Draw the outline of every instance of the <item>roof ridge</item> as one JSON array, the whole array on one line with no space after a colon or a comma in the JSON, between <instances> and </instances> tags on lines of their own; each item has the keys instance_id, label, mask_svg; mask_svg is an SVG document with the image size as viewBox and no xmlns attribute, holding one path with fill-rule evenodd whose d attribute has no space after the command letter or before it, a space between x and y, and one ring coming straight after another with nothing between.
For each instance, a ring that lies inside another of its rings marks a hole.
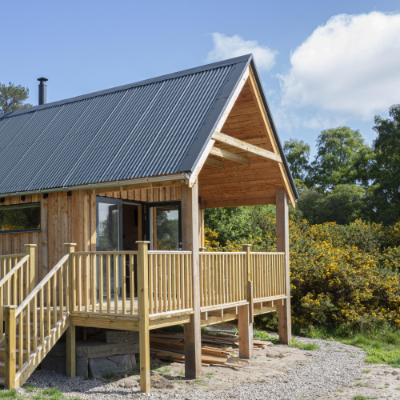
<instances>
[{"instance_id":1,"label":"roof ridge","mask_svg":"<svg viewBox=\"0 0 400 400\"><path fill-rule=\"evenodd\" d=\"M241 56L216 62L188 69L147 79L124 85L119 86L90 93L57 101L20 110L0 115L0 120L14 116L39 111L45 109L92 98L133 88L147 85L181 77L188 75L236 64L253 58L252 54Z\"/></svg>"}]
</instances>

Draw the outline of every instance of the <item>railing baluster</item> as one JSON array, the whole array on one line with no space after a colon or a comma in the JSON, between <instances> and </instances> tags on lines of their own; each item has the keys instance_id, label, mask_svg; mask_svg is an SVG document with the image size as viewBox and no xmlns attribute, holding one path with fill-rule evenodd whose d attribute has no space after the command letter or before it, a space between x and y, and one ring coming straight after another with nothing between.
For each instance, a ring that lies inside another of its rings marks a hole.
<instances>
[{"instance_id":1,"label":"railing baluster","mask_svg":"<svg viewBox=\"0 0 400 400\"><path fill-rule=\"evenodd\" d=\"M88 312L89 312L89 283L90 285L89 276L90 278L89 269L89 255L86 255L85 257L84 276L84 288L85 294L84 292L85 311Z\"/></svg>"},{"instance_id":2,"label":"railing baluster","mask_svg":"<svg viewBox=\"0 0 400 400\"><path fill-rule=\"evenodd\" d=\"M104 297L103 292L103 288L104 282L103 284L104 265L103 267L104 261L104 255L101 254L97 257L99 257L99 273L98 271L99 277L99 309L100 313L103 313L103 301Z\"/></svg>"},{"instance_id":3,"label":"railing baluster","mask_svg":"<svg viewBox=\"0 0 400 400\"><path fill-rule=\"evenodd\" d=\"M47 317L47 335L50 336L51 330L51 291L50 280L49 280L46 285L47 287L46 305Z\"/></svg>"},{"instance_id":4,"label":"railing baluster","mask_svg":"<svg viewBox=\"0 0 400 400\"><path fill-rule=\"evenodd\" d=\"M77 282L78 300L78 311L81 312L82 310L82 255L78 255L77 258L78 263L77 278Z\"/></svg>"},{"instance_id":5,"label":"railing baluster","mask_svg":"<svg viewBox=\"0 0 400 400\"><path fill-rule=\"evenodd\" d=\"M62 318L64 311L64 306L63 295L64 297L63 287L64 283L63 276L64 269L62 265L58 272L59 278L59 289L58 287L59 295L59 319L63 319Z\"/></svg>"},{"instance_id":6,"label":"railing baluster","mask_svg":"<svg viewBox=\"0 0 400 400\"><path fill-rule=\"evenodd\" d=\"M122 278L122 313L125 314L126 314L126 254L122 254L121 257L121 262L122 274L121 280Z\"/></svg>"},{"instance_id":7,"label":"railing baluster","mask_svg":"<svg viewBox=\"0 0 400 400\"><path fill-rule=\"evenodd\" d=\"M172 309L175 310L177 310L177 304L176 291L177 287L176 282L177 284L176 271L176 255L174 254L171 255L172 266L172 270L171 274L172 280L172 291L173 305Z\"/></svg>"},{"instance_id":8,"label":"railing baluster","mask_svg":"<svg viewBox=\"0 0 400 400\"><path fill-rule=\"evenodd\" d=\"M157 287L158 279L158 270L156 260L156 256L153 254L150 255L153 274L153 295L154 309L154 313L158 313L159 312L158 293L158 285Z\"/></svg>"},{"instance_id":9,"label":"railing baluster","mask_svg":"<svg viewBox=\"0 0 400 400\"><path fill-rule=\"evenodd\" d=\"M119 285L118 276L119 262L119 258L118 256L114 254L113 256L114 264L113 262L114 270L114 313L118 314L119 310Z\"/></svg>"},{"instance_id":10,"label":"railing baluster","mask_svg":"<svg viewBox=\"0 0 400 400\"><path fill-rule=\"evenodd\" d=\"M31 340L33 341L36 341L36 337L32 337L32 339L31 339L30 322L30 304L28 303L26 307L26 312L25 316L26 324L26 359L29 360L31 351Z\"/></svg>"},{"instance_id":11,"label":"railing baluster","mask_svg":"<svg viewBox=\"0 0 400 400\"><path fill-rule=\"evenodd\" d=\"M149 282L149 314L155 313L153 308L154 306L154 296L153 283L154 279L153 262L153 258L151 254L148 254L148 262Z\"/></svg>"},{"instance_id":12,"label":"railing baluster","mask_svg":"<svg viewBox=\"0 0 400 400\"><path fill-rule=\"evenodd\" d=\"M57 325L57 320L58 322L57 315L57 276L55 273L52 278L52 282L53 288L52 286L53 302L52 300L53 306L52 310L53 312L53 327L55 328Z\"/></svg>"},{"instance_id":13,"label":"railing baluster","mask_svg":"<svg viewBox=\"0 0 400 400\"><path fill-rule=\"evenodd\" d=\"M111 255L108 254L107 257L106 275L107 295L107 313L111 313L111 273L110 269L111 269L110 265L111 261Z\"/></svg>"},{"instance_id":14,"label":"railing baluster","mask_svg":"<svg viewBox=\"0 0 400 400\"><path fill-rule=\"evenodd\" d=\"M39 326L40 332L40 342L43 343L44 339L44 290L42 287L40 290L39 298L40 298L39 302L40 304L39 308L40 312L39 320L40 328Z\"/></svg>"},{"instance_id":15,"label":"railing baluster","mask_svg":"<svg viewBox=\"0 0 400 400\"><path fill-rule=\"evenodd\" d=\"M135 311L135 289L134 270L134 257L136 257L132 254L133 255L130 255L129 263L130 283L130 289L131 295L130 293L131 309L131 315L134 315Z\"/></svg>"},{"instance_id":16,"label":"railing baluster","mask_svg":"<svg viewBox=\"0 0 400 400\"><path fill-rule=\"evenodd\" d=\"M178 309L183 309L182 301L181 296L182 296L181 287L181 255L177 254L176 256L177 270L177 274L176 278L177 284L177 305Z\"/></svg>"},{"instance_id":17,"label":"railing baluster","mask_svg":"<svg viewBox=\"0 0 400 400\"><path fill-rule=\"evenodd\" d=\"M23 362L23 356L24 352L23 339L24 334L23 323L23 314L21 313L19 317L19 325L18 334L19 332L18 348L19 352L18 357L18 370L20 371L22 370Z\"/></svg>"},{"instance_id":18,"label":"railing baluster","mask_svg":"<svg viewBox=\"0 0 400 400\"><path fill-rule=\"evenodd\" d=\"M97 288L97 258L95 254L92 254L91 258L92 278L91 286L92 296L92 312L95 313L97 312L97 303L96 298L97 300L97 292L96 294Z\"/></svg>"},{"instance_id":19,"label":"railing baluster","mask_svg":"<svg viewBox=\"0 0 400 400\"><path fill-rule=\"evenodd\" d=\"M32 310L33 330L33 335L34 339L33 348L33 352L36 353L37 349L37 342L38 330L37 311L38 313L37 306L37 297L35 296L32 301Z\"/></svg>"}]
</instances>

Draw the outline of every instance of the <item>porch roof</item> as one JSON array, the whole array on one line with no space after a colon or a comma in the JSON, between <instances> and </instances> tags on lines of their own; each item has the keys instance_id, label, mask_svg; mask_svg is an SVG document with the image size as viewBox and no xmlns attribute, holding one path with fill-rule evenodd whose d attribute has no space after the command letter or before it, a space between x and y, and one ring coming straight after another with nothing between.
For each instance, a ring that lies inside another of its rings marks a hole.
<instances>
[{"instance_id":1,"label":"porch roof","mask_svg":"<svg viewBox=\"0 0 400 400\"><path fill-rule=\"evenodd\" d=\"M255 72L261 93L262 89L258 79L252 55L247 55L123 86L6 114L0 117L0 194L7 194L68 187L87 184L184 173L192 173L249 64ZM295 198L297 194L265 98L262 94L264 102Z\"/></svg>"}]
</instances>

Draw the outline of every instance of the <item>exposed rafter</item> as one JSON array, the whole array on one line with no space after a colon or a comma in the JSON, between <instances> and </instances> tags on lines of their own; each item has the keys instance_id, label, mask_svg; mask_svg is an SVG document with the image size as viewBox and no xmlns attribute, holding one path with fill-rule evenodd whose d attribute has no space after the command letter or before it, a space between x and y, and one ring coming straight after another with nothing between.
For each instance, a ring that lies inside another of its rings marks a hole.
<instances>
[{"instance_id":1,"label":"exposed rafter","mask_svg":"<svg viewBox=\"0 0 400 400\"><path fill-rule=\"evenodd\" d=\"M247 157L232 153L228 151L214 147L213 147L210 152L209 154L218 157L231 161L243 164L249 166L250 166L250 163Z\"/></svg>"},{"instance_id":2,"label":"exposed rafter","mask_svg":"<svg viewBox=\"0 0 400 400\"><path fill-rule=\"evenodd\" d=\"M240 140L227 135L220 132L215 131L211 138L218 141L243 150L262 157L281 163L282 163L282 159L281 159L280 155L276 154L272 152Z\"/></svg>"},{"instance_id":3,"label":"exposed rafter","mask_svg":"<svg viewBox=\"0 0 400 400\"><path fill-rule=\"evenodd\" d=\"M205 164L211 166L216 167L222 169L224 169L225 168L222 162L222 161L212 158L208 157L205 162Z\"/></svg>"}]
</instances>

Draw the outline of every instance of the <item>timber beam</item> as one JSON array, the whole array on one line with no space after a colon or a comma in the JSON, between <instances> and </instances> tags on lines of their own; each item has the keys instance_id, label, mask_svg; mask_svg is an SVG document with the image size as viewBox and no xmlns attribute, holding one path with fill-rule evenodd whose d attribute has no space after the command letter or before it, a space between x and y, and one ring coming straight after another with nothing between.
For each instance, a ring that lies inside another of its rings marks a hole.
<instances>
[{"instance_id":1,"label":"timber beam","mask_svg":"<svg viewBox=\"0 0 400 400\"><path fill-rule=\"evenodd\" d=\"M223 143L243 150L256 155L262 157L281 163L282 163L281 156L277 154L262 148L232 137L227 135L220 132L215 131L212 136L212 139Z\"/></svg>"},{"instance_id":2,"label":"timber beam","mask_svg":"<svg viewBox=\"0 0 400 400\"><path fill-rule=\"evenodd\" d=\"M218 168L223 169L225 168L222 162L222 161L212 158L208 157L205 162L206 165L212 166Z\"/></svg>"},{"instance_id":3,"label":"timber beam","mask_svg":"<svg viewBox=\"0 0 400 400\"><path fill-rule=\"evenodd\" d=\"M212 208L230 207L251 206L257 205L276 204L276 197L261 197L257 198L247 197L245 198L227 199L213 200L209 200L201 201L200 206L201 209Z\"/></svg>"},{"instance_id":4,"label":"timber beam","mask_svg":"<svg viewBox=\"0 0 400 400\"><path fill-rule=\"evenodd\" d=\"M151 182L147 183L133 184L129 185L111 186L100 188L93 189L91 192L93 194L100 194L109 192L122 191L135 190L146 189L166 187L188 185L188 180L168 180L170 181Z\"/></svg>"},{"instance_id":5,"label":"timber beam","mask_svg":"<svg viewBox=\"0 0 400 400\"><path fill-rule=\"evenodd\" d=\"M243 164L249 166L250 166L250 163L247 157L243 156L215 147L213 147L210 152L209 154L213 156L219 157L227 160Z\"/></svg>"}]
</instances>

